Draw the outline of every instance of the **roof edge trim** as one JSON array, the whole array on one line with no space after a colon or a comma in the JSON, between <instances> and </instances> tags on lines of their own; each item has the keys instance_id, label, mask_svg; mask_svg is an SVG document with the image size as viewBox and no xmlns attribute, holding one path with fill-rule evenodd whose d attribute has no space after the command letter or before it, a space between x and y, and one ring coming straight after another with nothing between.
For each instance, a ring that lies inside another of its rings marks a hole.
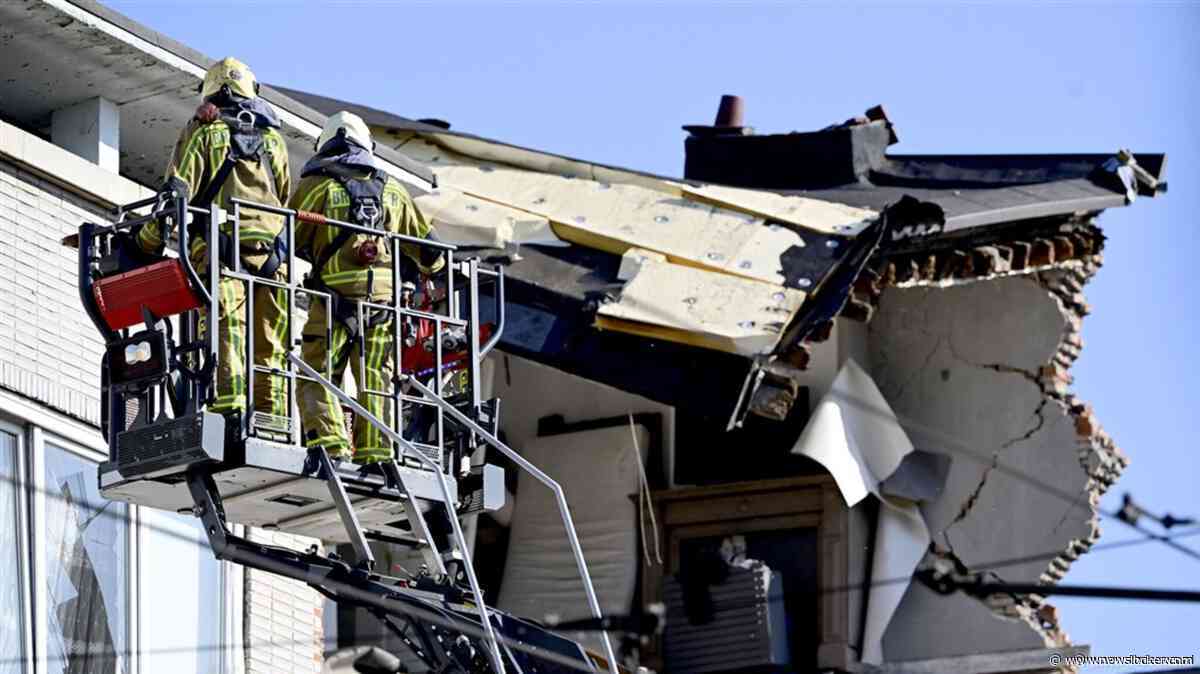
<instances>
[{"instance_id":1,"label":"roof edge trim","mask_svg":"<svg viewBox=\"0 0 1200 674\"><path fill-rule=\"evenodd\" d=\"M175 41L160 35L109 8L89 0L40 0L45 4L82 23L98 30L113 38L123 42L172 67L201 79L213 60ZM282 122L315 139L319 137L325 117L318 112L264 85L260 96L276 107ZM410 181L415 180L422 189L436 188L436 176L426 168L390 150L380 153L382 159L396 170L404 172ZM155 40L150 39L151 35L141 35L140 32L151 33Z\"/></svg>"}]
</instances>

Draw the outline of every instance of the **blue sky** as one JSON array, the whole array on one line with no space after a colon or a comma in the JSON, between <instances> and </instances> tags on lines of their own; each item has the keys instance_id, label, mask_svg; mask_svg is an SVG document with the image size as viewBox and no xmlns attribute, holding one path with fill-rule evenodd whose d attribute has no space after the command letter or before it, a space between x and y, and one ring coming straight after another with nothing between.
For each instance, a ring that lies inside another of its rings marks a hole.
<instances>
[{"instance_id":1,"label":"blue sky","mask_svg":"<svg viewBox=\"0 0 1200 674\"><path fill-rule=\"evenodd\" d=\"M1168 152L1169 195L1105 213L1100 221L1109 237L1103 269L1085 290L1094 311L1085 321L1083 356L1074 368L1075 388L1134 462L1105 502L1113 510L1126 490L1151 509L1200 516L1200 450L1193 430L1200 407L1196 270L1200 153L1196 111L1200 106L1200 5L1196 4L873 4L580 4L226 3L186 2L108 2L121 12L213 57L235 54L252 65L261 80L379 107L410 117L439 117L460 129L539 149L671 175L683 171L683 124L711 122L720 94L737 93L746 99L748 123L763 132L816 129L883 102L899 130L901 153L1115 152L1120 146L1143 152ZM1064 625L1076 642L1092 644L1094 654L1196 655L1200 605L1059 599ZM1200 563L1155 543L1085 555L1067 577L1071 583L1200 588ZM1105 522L1105 542L1137 535L1117 522Z\"/></svg>"}]
</instances>

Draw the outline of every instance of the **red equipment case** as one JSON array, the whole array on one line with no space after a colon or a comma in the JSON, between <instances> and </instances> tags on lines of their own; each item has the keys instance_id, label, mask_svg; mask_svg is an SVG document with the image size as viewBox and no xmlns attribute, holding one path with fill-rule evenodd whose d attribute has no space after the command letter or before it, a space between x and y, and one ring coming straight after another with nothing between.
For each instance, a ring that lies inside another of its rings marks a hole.
<instances>
[{"instance_id":1,"label":"red equipment case","mask_svg":"<svg viewBox=\"0 0 1200 674\"><path fill-rule=\"evenodd\" d=\"M154 316L159 318L199 308L200 302L190 285L180 259L167 259L135 270L100 279L93 287L95 298L101 313L109 327L114 330L126 328L143 322L142 307L146 307Z\"/></svg>"}]
</instances>

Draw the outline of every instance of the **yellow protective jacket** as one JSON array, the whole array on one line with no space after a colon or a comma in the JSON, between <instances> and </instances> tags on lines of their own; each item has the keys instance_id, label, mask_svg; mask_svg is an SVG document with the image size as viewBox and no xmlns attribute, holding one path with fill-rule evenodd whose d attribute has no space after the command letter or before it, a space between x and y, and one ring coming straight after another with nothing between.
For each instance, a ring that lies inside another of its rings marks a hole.
<instances>
[{"instance_id":1,"label":"yellow protective jacket","mask_svg":"<svg viewBox=\"0 0 1200 674\"><path fill-rule=\"evenodd\" d=\"M190 198L194 198L204 190L225 159L230 145L230 130L228 125L219 119L207 123L194 117L179 135L165 178L176 177L188 186ZM224 208L229 209L232 197L281 207L291 184L286 144L275 128L264 128L262 132L265 152L270 164L273 181L264 166L252 160L238 160L214 199ZM285 220L282 216L242 208L240 215L240 245L243 254L268 251L273 241L283 228ZM138 244L148 253L159 253L163 246L162 230L159 222L150 222L138 232ZM206 249L205 240L193 239L189 252L196 259ZM222 224L222 232L232 233L232 224L228 222Z\"/></svg>"},{"instance_id":2,"label":"yellow protective jacket","mask_svg":"<svg viewBox=\"0 0 1200 674\"><path fill-rule=\"evenodd\" d=\"M357 232L347 240L325 265L321 279L325 284L345 297L356 299L366 299L369 276L372 301L385 301L392 299L392 258L390 245L380 239L378 259L368 267L358 263L356 252L359 246L371 236ZM317 213L343 222L354 222L350 215L351 195L335 178L319 174L303 177L289 203L289 208ZM418 238L427 238L432 230L402 185L389 175L384 185L382 196L386 231ZM338 235L339 227L300 222L295 231L295 246L299 257L315 263ZM416 263L423 273L434 273L444 266L444 256L430 267L421 265L418 245L401 243L401 251Z\"/></svg>"}]
</instances>

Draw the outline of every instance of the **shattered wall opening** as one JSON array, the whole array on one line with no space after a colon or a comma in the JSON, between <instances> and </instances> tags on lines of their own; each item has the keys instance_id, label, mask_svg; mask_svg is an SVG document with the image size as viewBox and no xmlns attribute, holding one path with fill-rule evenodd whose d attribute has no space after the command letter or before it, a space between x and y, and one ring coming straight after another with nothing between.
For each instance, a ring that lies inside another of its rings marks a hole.
<instances>
[{"instance_id":1,"label":"shattered wall opening","mask_svg":"<svg viewBox=\"0 0 1200 674\"><path fill-rule=\"evenodd\" d=\"M918 448L953 457L943 497L922 507L933 538L933 553L950 556L996 580L1019 583L1058 582L1076 557L1089 549L1100 535L1097 505L1128 461L1098 425L1089 408L1070 392L1068 368L1079 355L1081 322L1088 309L1080 290L1101 263L1098 254L1022 274L885 289L868 329L869 371ZM898 661L1069 645L1054 609L1037 596L992 598L985 603L963 595L941 596L918 584L910 586L884 638L885 660Z\"/></svg>"}]
</instances>

